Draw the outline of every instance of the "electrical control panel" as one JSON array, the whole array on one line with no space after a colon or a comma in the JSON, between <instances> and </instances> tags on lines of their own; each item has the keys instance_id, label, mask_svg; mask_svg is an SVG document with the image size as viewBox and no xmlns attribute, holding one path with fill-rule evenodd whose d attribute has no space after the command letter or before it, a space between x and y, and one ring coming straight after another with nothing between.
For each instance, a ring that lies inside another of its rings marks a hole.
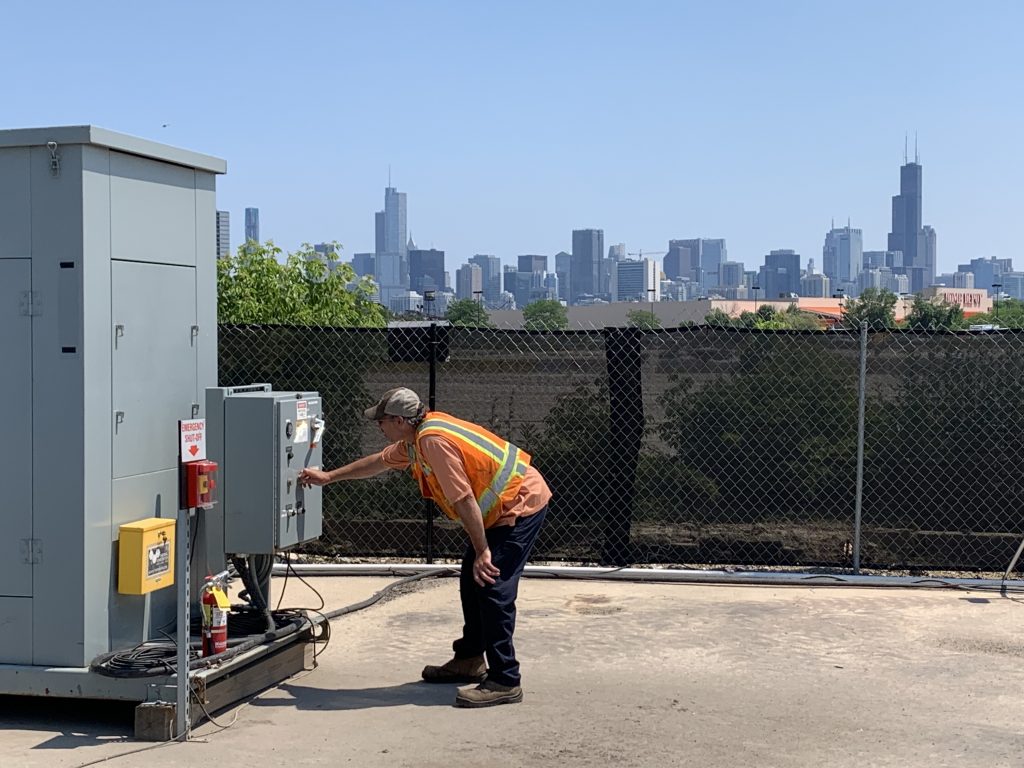
<instances>
[{"instance_id":1,"label":"electrical control panel","mask_svg":"<svg viewBox=\"0 0 1024 768\"><path fill-rule=\"evenodd\" d=\"M322 489L318 487L302 488L297 479L305 467L320 467L322 463L322 439L326 427L321 398L316 391L286 392L270 390L269 384L237 388L212 388L207 390L207 426L219 432L208 447L219 465L220 495L224 525L224 552L229 553L262 554L284 549L318 538L322 531Z\"/></svg>"}]
</instances>

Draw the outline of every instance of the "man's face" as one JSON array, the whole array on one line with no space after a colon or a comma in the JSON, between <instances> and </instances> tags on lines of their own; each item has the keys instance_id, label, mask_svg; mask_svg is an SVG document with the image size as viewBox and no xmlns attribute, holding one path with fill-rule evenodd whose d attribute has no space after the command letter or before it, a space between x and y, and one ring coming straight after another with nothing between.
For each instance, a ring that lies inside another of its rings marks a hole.
<instances>
[{"instance_id":1,"label":"man's face","mask_svg":"<svg viewBox=\"0 0 1024 768\"><path fill-rule=\"evenodd\" d=\"M385 437L391 442L395 442L406 438L406 429L407 424L402 417L386 415L381 419L377 421L378 425Z\"/></svg>"}]
</instances>

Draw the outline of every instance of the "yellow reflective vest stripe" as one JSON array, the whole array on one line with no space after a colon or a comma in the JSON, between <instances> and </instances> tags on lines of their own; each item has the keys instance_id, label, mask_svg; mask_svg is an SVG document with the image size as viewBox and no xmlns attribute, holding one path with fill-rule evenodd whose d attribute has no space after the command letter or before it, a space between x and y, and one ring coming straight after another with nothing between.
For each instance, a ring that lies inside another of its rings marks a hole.
<instances>
[{"instance_id":1,"label":"yellow reflective vest stripe","mask_svg":"<svg viewBox=\"0 0 1024 768\"><path fill-rule=\"evenodd\" d=\"M408 447L413 472L425 497L433 498L448 518L458 519L458 515L450 501L445 497L440 484L419 448L419 439L433 435L443 436L458 448L465 465L469 482L484 518L485 528L494 523L500 515L504 503L515 498L531 460L530 455L513 444L479 426L439 412L431 412L423 421L417 430L415 446Z\"/></svg>"}]
</instances>

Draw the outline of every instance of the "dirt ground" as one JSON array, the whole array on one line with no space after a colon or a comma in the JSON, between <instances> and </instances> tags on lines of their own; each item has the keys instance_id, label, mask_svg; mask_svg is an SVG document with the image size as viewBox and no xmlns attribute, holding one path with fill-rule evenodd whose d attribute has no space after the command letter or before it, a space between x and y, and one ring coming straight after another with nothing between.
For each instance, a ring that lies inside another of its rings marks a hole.
<instances>
[{"instance_id":1,"label":"dirt ground","mask_svg":"<svg viewBox=\"0 0 1024 768\"><path fill-rule=\"evenodd\" d=\"M444 661L460 620L455 579L420 581L413 590L333 622L332 637L315 670L301 674L250 701L215 714L224 729L207 722L194 732L195 741L126 754L147 745L132 741L131 707L0 697L0 767L68 768L111 757L103 766L261 765L456 768L491 765L570 768L620 766L880 767L1017 766L1024 764L1024 599L991 592L918 589L707 586L529 579L521 587L517 647L523 667L525 698L522 704L479 710L453 709L454 687L417 683L422 664ZM333 608L361 600L392 581L380 578L336 577L311 580ZM314 598L292 579L284 604L309 605Z\"/></svg>"}]
</instances>

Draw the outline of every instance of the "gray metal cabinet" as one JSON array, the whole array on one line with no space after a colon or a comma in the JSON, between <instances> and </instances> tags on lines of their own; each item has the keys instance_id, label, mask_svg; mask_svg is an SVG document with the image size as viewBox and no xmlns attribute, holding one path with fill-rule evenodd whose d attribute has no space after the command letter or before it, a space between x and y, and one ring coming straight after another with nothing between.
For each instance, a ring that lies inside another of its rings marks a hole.
<instances>
[{"instance_id":1,"label":"gray metal cabinet","mask_svg":"<svg viewBox=\"0 0 1024 768\"><path fill-rule=\"evenodd\" d=\"M195 270L190 267L119 261L112 261L112 317L113 321L112 396L114 415L113 477L120 478L174 468L177 464L177 442L172 439L153 440L154 435L171 436L176 420L193 418L193 406L198 407L196 337L198 332L196 308Z\"/></svg>"},{"instance_id":2,"label":"gray metal cabinet","mask_svg":"<svg viewBox=\"0 0 1024 768\"><path fill-rule=\"evenodd\" d=\"M0 596L32 596L32 441L31 290L30 261L26 259L0 259L0 349L10 352L0 369L0 402L6 403L5 426L0 444L0 519L4 528L0 539Z\"/></svg>"}]
</instances>

